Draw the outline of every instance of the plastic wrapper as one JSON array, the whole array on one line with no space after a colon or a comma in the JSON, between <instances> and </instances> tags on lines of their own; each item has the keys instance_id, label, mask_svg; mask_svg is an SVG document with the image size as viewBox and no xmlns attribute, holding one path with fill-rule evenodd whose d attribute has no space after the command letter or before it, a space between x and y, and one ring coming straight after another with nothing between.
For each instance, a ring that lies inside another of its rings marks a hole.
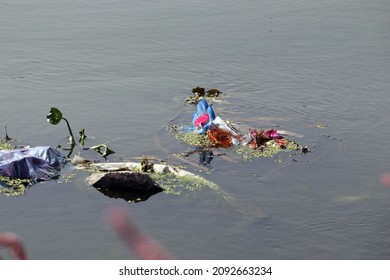
<instances>
[{"instance_id":1,"label":"plastic wrapper","mask_svg":"<svg viewBox=\"0 0 390 280\"><path fill-rule=\"evenodd\" d=\"M60 171L66 163L66 157L56 149L48 146L41 146L37 147L15 150L0 150L0 175L14 178L38 180L49 180L59 175Z\"/></svg>"}]
</instances>

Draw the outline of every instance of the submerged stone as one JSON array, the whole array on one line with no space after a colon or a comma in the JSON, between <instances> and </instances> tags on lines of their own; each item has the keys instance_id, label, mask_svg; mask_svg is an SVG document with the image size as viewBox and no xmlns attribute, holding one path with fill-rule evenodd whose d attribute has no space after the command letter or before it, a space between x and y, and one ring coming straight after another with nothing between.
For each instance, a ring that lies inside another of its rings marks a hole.
<instances>
[{"instance_id":1,"label":"submerged stone","mask_svg":"<svg viewBox=\"0 0 390 280\"><path fill-rule=\"evenodd\" d=\"M163 191L164 189L159 186L148 174L137 172L126 171L124 172L110 172L92 173L86 180L87 184L94 187L107 196L114 198L122 198L130 202L144 201L153 195Z\"/></svg>"}]
</instances>

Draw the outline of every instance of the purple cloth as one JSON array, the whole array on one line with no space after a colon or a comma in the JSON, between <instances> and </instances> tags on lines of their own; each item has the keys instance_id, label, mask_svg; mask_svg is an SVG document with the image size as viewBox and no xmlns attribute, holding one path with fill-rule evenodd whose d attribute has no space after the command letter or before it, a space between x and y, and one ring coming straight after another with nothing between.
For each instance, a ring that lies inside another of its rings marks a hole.
<instances>
[{"instance_id":1,"label":"purple cloth","mask_svg":"<svg viewBox=\"0 0 390 280\"><path fill-rule=\"evenodd\" d=\"M51 147L35 147L33 148L28 148L17 150L0 150L0 175L15 178L26 179L45 180L49 180L54 177L58 176L60 171L66 163L66 157L60 152L58 150Z\"/></svg>"}]
</instances>

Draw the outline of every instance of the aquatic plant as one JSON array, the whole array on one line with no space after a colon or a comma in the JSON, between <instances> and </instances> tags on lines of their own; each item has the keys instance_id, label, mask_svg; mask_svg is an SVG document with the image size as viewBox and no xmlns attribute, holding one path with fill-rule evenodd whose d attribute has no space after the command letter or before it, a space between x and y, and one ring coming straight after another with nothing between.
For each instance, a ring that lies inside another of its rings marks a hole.
<instances>
[{"instance_id":1,"label":"aquatic plant","mask_svg":"<svg viewBox=\"0 0 390 280\"><path fill-rule=\"evenodd\" d=\"M199 134L195 132L191 132L185 133L181 132L182 129L183 128L177 125L167 125L167 130L177 139L189 145L194 146L203 147L207 147L211 146L211 143L207 135L203 134Z\"/></svg>"},{"instance_id":2,"label":"aquatic plant","mask_svg":"<svg viewBox=\"0 0 390 280\"><path fill-rule=\"evenodd\" d=\"M100 154L105 158L106 158L111 154L115 153L115 152L107 147L107 145L103 144L99 144L101 145L97 145L89 148L89 149L94 150ZM101 149L104 148L103 152L102 153Z\"/></svg>"},{"instance_id":3,"label":"aquatic plant","mask_svg":"<svg viewBox=\"0 0 390 280\"><path fill-rule=\"evenodd\" d=\"M211 184L211 182L199 176L188 176L190 175L182 176L177 176L173 174L165 174L150 172L149 176L154 180L164 189L164 193L169 194L174 194L178 195L183 193L181 192L187 192L187 195L191 194L195 195L196 192Z\"/></svg>"},{"instance_id":4,"label":"aquatic plant","mask_svg":"<svg viewBox=\"0 0 390 280\"><path fill-rule=\"evenodd\" d=\"M4 196L16 196L23 195L30 184L31 184L32 180L28 179L11 178L6 176L0 176L0 193Z\"/></svg>"},{"instance_id":5,"label":"aquatic plant","mask_svg":"<svg viewBox=\"0 0 390 280\"><path fill-rule=\"evenodd\" d=\"M215 88L210 89L208 90L206 95L209 97L218 97L218 95L222 93L221 91Z\"/></svg>"},{"instance_id":6,"label":"aquatic plant","mask_svg":"<svg viewBox=\"0 0 390 280\"><path fill-rule=\"evenodd\" d=\"M5 138L4 138L6 142L8 142L14 139L12 139L12 138L8 136L7 126L5 126L5 134L6 134Z\"/></svg>"},{"instance_id":7,"label":"aquatic plant","mask_svg":"<svg viewBox=\"0 0 390 280\"><path fill-rule=\"evenodd\" d=\"M215 88L212 88L206 91L206 89L202 87L196 87L192 89L192 91L193 95L187 98L184 103L187 104L198 104L198 103L202 98L206 97L210 99L216 99L222 92L219 90Z\"/></svg>"},{"instance_id":8,"label":"aquatic plant","mask_svg":"<svg viewBox=\"0 0 390 280\"><path fill-rule=\"evenodd\" d=\"M6 125L5 127L5 137L1 140L0 141L0 150L10 150L14 149L14 147L10 142L17 139L14 139L8 136L7 127Z\"/></svg>"},{"instance_id":9,"label":"aquatic plant","mask_svg":"<svg viewBox=\"0 0 390 280\"><path fill-rule=\"evenodd\" d=\"M0 150L9 150L13 149L13 147L10 143L6 142L2 142L1 140L0 145Z\"/></svg>"},{"instance_id":10,"label":"aquatic plant","mask_svg":"<svg viewBox=\"0 0 390 280\"><path fill-rule=\"evenodd\" d=\"M83 146L84 146L86 137L87 137L85 134L85 129L83 128L79 133L80 136L79 141L80 145Z\"/></svg>"},{"instance_id":11,"label":"aquatic plant","mask_svg":"<svg viewBox=\"0 0 390 280\"><path fill-rule=\"evenodd\" d=\"M320 129L323 129L327 127L327 125L326 124L318 123L313 126Z\"/></svg>"},{"instance_id":12,"label":"aquatic plant","mask_svg":"<svg viewBox=\"0 0 390 280\"><path fill-rule=\"evenodd\" d=\"M47 121L51 124L55 125L59 124L61 120L64 120L66 122L70 135L69 139L70 141L71 146L75 146L76 144L73 134L72 130L68 121L65 117L64 119L62 112L58 109L54 107L53 106L50 110L49 114L47 116Z\"/></svg>"},{"instance_id":13,"label":"aquatic plant","mask_svg":"<svg viewBox=\"0 0 390 280\"><path fill-rule=\"evenodd\" d=\"M236 153L242 156L244 160L248 160L253 158L266 157L272 157L279 153L283 151L291 151L300 149L301 146L293 141L287 141L285 146L282 146L277 143L276 140L271 140L267 142L267 144L262 147L254 149L248 146L241 146L236 149L235 150Z\"/></svg>"},{"instance_id":14,"label":"aquatic plant","mask_svg":"<svg viewBox=\"0 0 390 280\"><path fill-rule=\"evenodd\" d=\"M63 117L63 115L61 111L55 107L51 107L49 114L47 115L47 119L48 123L55 125L59 124L62 119L66 122L70 135L69 140L70 138L70 146L71 144L70 151L68 157L71 155L76 145L75 139L71 128L69 123L67 119ZM88 148L94 150L100 154L106 159L111 154L115 153L114 151L108 148L106 144L101 144ZM79 138L80 147L85 145L85 140L87 137L85 133L85 128L83 128L79 133L80 137ZM104 148L103 152L101 149Z\"/></svg>"},{"instance_id":15,"label":"aquatic plant","mask_svg":"<svg viewBox=\"0 0 390 280\"><path fill-rule=\"evenodd\" d=\"M192 89L192 93L199 96L200 97L205 95L205 88L201 87L196 87Z\"/></svg>"}]
</instances>

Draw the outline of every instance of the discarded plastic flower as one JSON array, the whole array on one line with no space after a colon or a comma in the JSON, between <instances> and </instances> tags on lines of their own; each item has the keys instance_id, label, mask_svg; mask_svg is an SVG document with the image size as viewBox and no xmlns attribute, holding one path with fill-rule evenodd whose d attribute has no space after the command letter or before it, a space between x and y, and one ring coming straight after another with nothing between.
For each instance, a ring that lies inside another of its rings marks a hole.
<instances>
[{"instance_id":1,"label":"discarded plastic flower","mask_svg":"<svg viewBox=\"0 0 390 280\"><path fill-rule=\"evenodd\" d=\"M210 118L208 114L207 113L205 114L200 116L195 120L194 125L195 127L200 129L200 128L208 123Z\"/></svg>"},{"instance_id":2,"label":"discarded plastic flower","mask_svg":"<svg viewBox=\"0 0 390 280\"><path fill-rule=\"evenodd\" d=\"M194 126L198 131L196 131L200 134L205 134L205 133L212 123L216 117L213 109L211 105L210 107L205 99L201 99L197 105L197 109L192 118L192 122Z\"/></svg>"}]
</instances>

